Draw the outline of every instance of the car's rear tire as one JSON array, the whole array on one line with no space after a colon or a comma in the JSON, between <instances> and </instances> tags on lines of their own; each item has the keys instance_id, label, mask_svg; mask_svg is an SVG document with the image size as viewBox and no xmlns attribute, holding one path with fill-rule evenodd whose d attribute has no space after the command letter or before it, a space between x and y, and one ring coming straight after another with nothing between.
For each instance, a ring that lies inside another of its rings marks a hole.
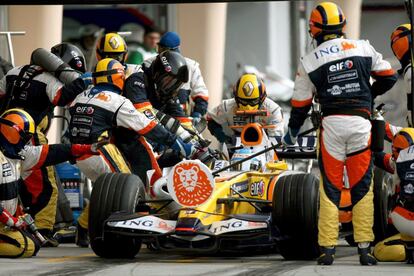
<instances>
[{"instance_id":1,"label":"car's rear tire","mask_svg":"<svg viewBox=\"0 0 414 276\"><path fill-rule=\"evenodd\" d=\"M317 232L319 200L319 181L315 175L299 173L280 177L275 186L273 196L273 206L272 215L273 221L281 233L282 237L278 244L281 255L288 260L306 260L313 259L319 256L319 248L317 240Z\"/></svg>"},{"instance_id":2,"label":"car's rear tire","mask_svg":"<svg viewBox=\"0 0 414 276\"><path fill-rule=\"evenodd\" d=\"M101 257L108 258L133 258L139 252L141 245L141 239L110 233L104 233L104 222L113 212L122 211L130 214L134 213L139 200L144 199L145 195L144 185L138 176L132 174L116 173L108 173L100 176L95 182L92 191L90 203L89 222L89 234L91 247L95 254Z\"/></svg>"},{"instance_id":3,"label":"car's rear tire","mask_svg":"<svg viewBox=\"0 0 414 276\"><path fill-rule=\"evenodd\" d=\"M397 233L397 231L393 225L389 223L389 215L394 204L391 202L394 191L393 192L389 181L387 181L387 177L391 177L383 170L375 167L374 172L374 181L373 186L374 200L374 224L373 229L375 237L375 242L378 242Z\"/></svg>"}]
</instances>

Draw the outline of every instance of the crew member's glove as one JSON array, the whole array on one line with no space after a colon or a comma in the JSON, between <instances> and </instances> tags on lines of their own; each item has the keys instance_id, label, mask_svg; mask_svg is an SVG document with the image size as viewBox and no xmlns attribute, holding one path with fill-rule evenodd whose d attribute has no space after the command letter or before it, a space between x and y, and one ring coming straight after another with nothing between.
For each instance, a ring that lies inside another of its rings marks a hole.
<instances>
[{"instance_id":1,"label":"crew member's glove","mask_svg":"<svg viewBox=\"0 0 414 276\"><path fill-rule=\"evenodd\" d=\"M27 225L23 219L19 218L17 218L12 215L5 209L4 208L2 212L0 215L0 222L5 225L12 228L21 229L25 228Z\"/></svg>"},{"instance_id":2,"label":"crew member's glove","mask_svg":"<svg viewBox=\"0 0 414 276\"><path fill-rule=\"evenodd\" d=\"M101 141L91 144L72 144L71 148L71 152L73 156L77 157L85 155L99 155L99 151L98 151L100 148L108 143L108 140L101 140Z\"/></svg>"},{"instance_id":3,"label":"crew member's glove","mask_svg":"<svg viewBox=\"0 0 414 276\"><path fill-rule=\"evenodd\" d=\"M178 136L174 143L171 147L174 151L180 152L181 155L187 158L189 158L193 156L193 155L196 151L196 149L193 144L189 143L186 143L180 138Z\"/></svg>"},{"instance_id":4,"label":"crew member's glove","mask_svg":"<svg viewBox=\"0 0 414 276\"><path fill-rule=\"evenodd\" d=\"M194 126L198 124L201 120L202 116L199 112L193 112L191 115L192 119L192 123Z\"/></svg>"},{"instance_id":5,"label":"crew member's glove","mask_svg":"<svg viewBox=\"0 0 414 276\"><path fill-rule=\"evenodd\" d=\"M86 87L90 85L92 85L93 82L92 77L92 73L90 72L86 72L84 73L79 77L83 80L83 81Z\"/></svg>"},{"instance_id":6,"label":"crew member's glove","mask_svg":"<svg viewBox=\"0 0 414 276\"><path fill-rule=\"evenodd\" d=\"M282 143L286 146L291 146L295 144L297 140L297 136L299 132L299 129L294 129L288 128L288 132L285 135L282 140Z\"/></svg>"}]
</instances>

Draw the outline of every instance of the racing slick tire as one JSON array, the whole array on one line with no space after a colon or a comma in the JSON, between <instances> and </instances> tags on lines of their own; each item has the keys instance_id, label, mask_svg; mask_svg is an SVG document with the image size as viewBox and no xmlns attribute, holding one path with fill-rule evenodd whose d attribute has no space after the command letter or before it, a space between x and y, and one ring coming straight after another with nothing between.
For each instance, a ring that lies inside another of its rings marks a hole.
<instances>
[{"instance_id":1,"label":"racing slick tire","mask_svg":"<svg viewBox=\"0 0 414 276\"><path fill-rule=\"evenodd\" d=\"M398 232L395 228L389 221L389 215L396 203L393 200L395 192L393 188L389 177L392 177L383 170L379 168L375 167L374 172L374 185L373 189L374 195L374 224L373 229L375 237L375 242L381 241L397 233Z\"/></svg>"},{"instance_id":2,"label":"racing slick tire","mask_svg":"<svg viewBox=\"0 0 414 276\"><path fill-rule=\"evenodd\" d=\"M104 233L104 222L112 213L120 211L125 212L130 214L134 213L139 200L145 198L145 189L141 179L137 176L132 174L118 173L108 173L100 176L95 182L93 186L90 203L89 224L89 234L91 247L95 254L101 257L108 258L134 258L139 251L141 246L141 239L134 237L126 236L122 236L118 234L110 233Z\"/></svg>"},{"instance_id":3,"label":"racing slick tire","mask_svg":"<svg viewBox=\"0 0 414 276\"><path fill-rule=\"evenodd\" d=\"M318 223L319 189L319 181L317 177L312 174L302 173L281 176L274 187L273 200L272 218L275 225L280 232L281 237L278 243L280 253L286 260L308 260L313 259L319 256L319 248L317 236L318 231L317 227Z\"/></svg>"}]
</instances>

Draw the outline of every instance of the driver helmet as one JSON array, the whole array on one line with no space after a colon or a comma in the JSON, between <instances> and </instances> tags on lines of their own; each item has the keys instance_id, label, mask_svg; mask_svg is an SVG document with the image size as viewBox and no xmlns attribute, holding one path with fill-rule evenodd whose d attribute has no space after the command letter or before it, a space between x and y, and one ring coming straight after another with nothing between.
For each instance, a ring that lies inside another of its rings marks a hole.
<instances>
[{"instance_id":1,"label":"driver helmet","mask_svg":"<svg viewBox=\"0 0 414 276\"><path fill-rule=\"evenodd\" d=\"M257 75L248 73L242 75L234 86L233 91L234 98L236 102L238 111L259 110L261 106L266 98L267 94L266 93L266 89L263 80L258 77Z\"/></svg>"},{"instance_id":2,"label":"driver helmet","mask_svg":"<svg viewBox=\"0 0 414 276\"><path fill-rule=\"evenodd\" d=\"M393 52L396 57L400 62L402 64L408 63L410 59L410 54L411 32L411 24L404 24L400 25L392 32L391 37L391 47Z\"/></svg>"},{"instance_id":3,"label":"driver helmet","mask_svg":"<svg viewBox=\"0 0 414 276\"><path fill-rule=\"evenodd\" d=\"M414 128L403 128L393 137L392 146L392 155L394 160L397 160L400 151L414 145Z\"/></svg>"},{"instance_id":4,"label":"driver helmet","mask_svg":"<svg viewBox=\"0 0 414 276\"><path fill-rule=\"evenodd\" d=\"M121 95L124 85L125 79L125 73L124 66L118 61L114 59L110 58L106 58L99 61L98 62L92 74L92 77L94 85L103 84L107 84L115 86Z\"/></svg>"},{"instance_id":5,"label":"driver helmet","mask_svg":"<svg viewBox=\"0 0 414 276\"><path fill-rule=\"evenodd\" d=\"M309 21L309 32L312 38L323 41L325 37L329 38L333 36L340 36L344 35L344 30L346 23L346 19L344 14L339 6L334 3L330 2L323 2L319 4L312 10Z\"/></svg>"},{"instance_id":6,"label":"driver helmet","mask_svg":"<svg viewBox=\"0 0 414 276\"><path fill-rule=\"evenodd\" d=\"M126 60L128 51L126 42L119 34L115 33L108 33L101 37L96 46L96 55L98 61L105 58L111 58L116 60L124 64Z\"/></svg>"},{"instance_id":7,"label":"driver helmet","mask_svg":"<svg viewBox=\"0 0 414 276\"><path fill-rule=\"evenodd\" d=\"M152 77L156 87L156 92L158 96L163 102L176 98L178 94L178 90L184 83L188 82L189 78L189 73L186 61L184 57L180 53L173 51L168 50L158 54L156 58L151 65L151 69Z\"/></svg>"},{"instance_id":8,"label":"driver helmet","mask_svg":"<svg viewBox=\"0 0 414 276\"><path fill-rule=\"evenodd\" d=\"M80 49L74 45L69 43L59 43L51 48L51 52L55 55L61 59L66 63L73 69L82 73L85 73L86 69L86 64L84 55Z\"/></svg>"},{"instance_id":9,"label":"driver helmet","mask_svg":"<svg viewBox=\"0 0 414 276\"><path fill-rule=\"evenodd\" d=\"M31 139L35 132L35 124L33 119L26 111L17 108L13 108L5 111L0 117L0 147L4 155L10 158L17 159L22 159L24 158L18 154Z\"/></svg>"}]
</instances>

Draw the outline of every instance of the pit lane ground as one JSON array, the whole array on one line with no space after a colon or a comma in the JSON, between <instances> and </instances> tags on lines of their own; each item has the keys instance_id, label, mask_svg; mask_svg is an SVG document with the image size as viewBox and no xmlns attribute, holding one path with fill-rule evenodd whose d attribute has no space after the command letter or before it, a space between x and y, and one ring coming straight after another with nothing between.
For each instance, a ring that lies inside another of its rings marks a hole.
<instances>
[{"instance_id":1,"label":"pit lane ground","mask_svg":"<svg viewBox=\"0 0 414 276\"><path fill-rule=\"evenodd\" d=\"M198 256L180 255L175 253L159 252L153 252L144 247L134 260L109 260L96 257L91 249L79 248L72 244L64 244L56 248L43 248L36 257L29 259L0 259L0 275L26 276L31 275L94 275L98 276L113 275L121 276L128 275L154 276L161 275L178 275L182 276L193 275L212 275L216 276L223 275L293 275L297 276L322 275L348 276L357 275L414 275L414 266L409 266L403 263L381 263L374 267L363 267L359 265L356 249L348 246L342 245L338 247L336 259L334 266L317 266L314 261L286 261L278 254L264 254L252 256Z\"/></svg>"}]
</instances>

